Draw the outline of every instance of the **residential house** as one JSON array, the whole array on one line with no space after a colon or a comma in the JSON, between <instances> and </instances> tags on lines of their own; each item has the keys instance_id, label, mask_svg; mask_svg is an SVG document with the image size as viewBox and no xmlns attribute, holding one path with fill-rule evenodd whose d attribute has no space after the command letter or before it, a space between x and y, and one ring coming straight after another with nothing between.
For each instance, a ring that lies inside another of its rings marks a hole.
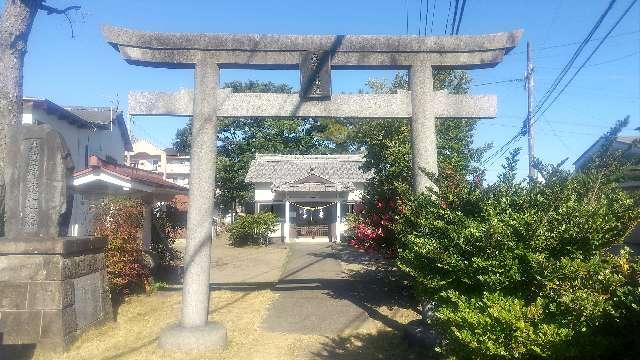
<instances>
[{"instance_id":1,"label":"residential house","mask_svg":"<svg viewBox=\"0 0 640 360\"><path fill-rule=\"evenodd\" d=\"M142 201L143 213L142 243L145 250L151 250L152 222L153 207L156 203L169 201L177 197L186 197L188 188L175 184L164 179L157 173L107 161L92 154L89 159L89 167L73 174L73 185L77 192L85 194L89 197L100 199L107 195L119 195L137 198Z\"/></svg>"},{"instance_id":2,"label":"residential house","mask_svg":"<svg viewBox=\"0 0 640 360\"><path fill-rule=\"evenodd\" d=\"M134 142L132 151L126 154L126 161L127 165L160 174L165 180L185 187L189 187L190 167L190 156L185 154L180 154L172 148L161 149L144 139L139 139Z\"/></svg>"},{"instance_id":3,"label":"residential house","mask_svg":"<svg viewBox=\"0 0 640 360\"><path fill-rule=\"evenodd\" d=\"M640 147L632 146L633 142L640 140L640 136L618 136L611 146L610 151L623 151L627 157L635 158L640 157ZM581 170L587 166L598 152L601 151L605 141L605 137L601 137L595 142L582 154L578 158L574 163L575 170Z\"/></svg>"},{"instance_id":4,"label":"residential house","mask_svg":"<svg viewBox=\"0 0 640 360\"><path fill-rule=\"evenodd\" d=\"M76 171L80 171L89 167L89 159L93 154L114 163L123 163L125 151L132 151L132 145L122 112L108 107L86 107L76 106L64 107L56 104L47 99L33 98L23 98L23 125L47 124L60 133L70 152ZM91 201L83 194L75 194L69 230L69 236L83 236L92 234L92 219L89 209Z\"/></svg>"},{"instance_id":5,"label":"residential house","mask_svg":"<svg viewBox=\"0 0 640 360\"><path fill-rule=\"evenodd\" d=\"M636 159L640 158L640 146L634 146L634 142L640 141L640 136L617 136L611 146L610 151L622 151L625 157L629 159ZM600 137L597 141L588 148L574 163L575 170L578 171L582 170L593 160L594 156L601 151L605 141L605 137ZM625 176L620 185L627 191L640 191L640 167L632 167L625 172ZM629 246L636 251L640 255L640 225L638 225L629 235L625 242Z\"/></svg>"}]
</instances>

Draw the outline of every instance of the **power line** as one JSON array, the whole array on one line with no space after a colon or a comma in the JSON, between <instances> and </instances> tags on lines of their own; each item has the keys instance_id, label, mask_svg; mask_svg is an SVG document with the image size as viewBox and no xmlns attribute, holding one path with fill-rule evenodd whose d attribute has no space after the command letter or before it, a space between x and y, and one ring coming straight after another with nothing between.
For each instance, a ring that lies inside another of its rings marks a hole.
<instances>
[{"instance_id":1,"label":"power line","mask_svg":"<svg viewBox=\"0 0 640 360\"><path fill-rule=\"evenodd\" d=\"M592 40L593 35L611 9L616 0L612 0L609 4L607 8L600 17L587 36L580 44L567 64L554 80L554 84L545 93L544 99L537 106L533 116L540 115L535 121L541 117L566 89L568 86L595 53L627 14L634 5L636 4L637 0L633 0L632 2L600 41L596 47L588 57L576 71L571 78L554 98L550 104L540 112L566 74L588 42ZM485 164L490 160L492 165L498 157L502 157L519 138L525 135L527 130L524 126L518 132L503 145L482 162Z\"/></svg>"},{"instance_id":2,"label":"power line","mask_svg":"<svg viewBox=\"0 0 640 360\"><path fill-rule=\"evenodd\" d=\"M409 31L409 8L408 1L410 0L405 0L405 8L406 12L405 21L405 34L408 35Z\"/></svg>"},{"instance_id":3,"label":"power line","mask_svg":"<svg viewBox=\"0 0 640 360\"><path fill-rule=\"evenodd\" d=\"M559 10L562 6L563 4L563 0L557 0L556 2L555 0L556 5L553 10L553 15L551 16L551 20L549 25L546 28L545 34L542 40L542 42L541 46L536 48L536 52L543 48L546 44L549 38L549 35L554 27L555 24L558 19Z\"/></svg>"},{"instance_id":4,"label":"power line","mask_svg":"<svg viewBox=\"0 0 640 360\"><path fill-rule=\"evenodd\" d=\"M637 2L639 0L633 0L618 19L616 21L602 39L596 46L572 76L555 96L549 105L540 112L540 116L542 116L557 100L586 65L591 58L592 58L609 36L626 16L633 7Z\"/></svg>"},{"instance_id":5,"label":"power line","mask_svg":"<svg viewBox=\"0 0 640 360\"><path fill-rule=\"evenodd\" d=\"M553 81L551 86L545 92L540 102L536 107L535 113L537 113L545 104L564 78L586 46L588 42L593 36L613 7L617 0L611 0L603 13L602 13L585 38L574 52L570 59Z\"/></svg>"},{"instance_id":6,"label":"power line","mask_svg":"<svg viewBox=\"0 0 640 360\"><path fill-rule=\"evenodd\" d=\"M422 17L423 1L424 0L420 0L419 14L418 31L418 36L422 35L421 34Z\"/></svg>"},{"instance_id":7,"label":"power line","mask_svg":"<svg viewBox=\"0 0 640 360\"><path fill-rule=\"evenodd\" d=\"M551 130L552 135L556 138L558 139L558 140L565 149L570 152L571 150L562 137L558 135L558 134L553 126L549 120L545 118L544 117L545 122L544 123L548 125Z\"/></svg>"},{"instance_id":8,"label":"power line","mask_svg":"<svg viewBox=\"0 0 640 360\"><path fill-rule=\"evenodd\" d=\"M585 66L586 67L591 67L603 65L615 62L629 58L634 56L635 55L640 54L640 50L633 52L616 58L603 61L598 63L592 64Z\"/></svg>"},{"instance_id":9,"label":"power line","mask_svg":"<svg viewBox=\"0 0 640 360\"><path fill-rule=\"evenodd\" d=\"M444 30L444 34L447 34L448 32L449 23L451 14L452 2L452 0L449 0L449 5L448 10L445 27Z\"/></svg>"},{"instance_id":10,"label":"power line","mask_svg":"<svg viewBox=\"0 0 640 360\"><path fill-rule=\"evenodd\" d=\"M427 31L428 20L429 10L429 0L426 0L426 10L424 22L424 34L426 37Z\"/></svg>"},{"instance_id":11,"label":"power line","mask_svg":"<svg viewBox=\"0 0 640 360\"><path fill-rule=\"evenodd\" d=\"M563 130L561 129L557 130L556 128L555 132L560 133L575 135L590 136L595 136L600 135L606 131L608 127L601 126L597 128L603 131L587 132L581 131ZM483 127L485 126L492 127L515 128L520 128L520 125L512 124L485 123L483 123ZM540 129L539 132L547 134L551 134L551 132L544 129Z\"/></svg>"},{"instance_id":12,"label":"power line","mask_svg":"<svg viewBox=\"0 0 640 360\"><path fill-rule=\"evenodd\" d=\"M552 49L566 47L579 44L583 41L575 41L573 42L563 43L559 44L542 47L535 50L538 52L546 50L550 50ZM640 33L640 30L631 31L625 32L610 36L609 39L622 37L636 34ZM524 49L519 51L515 51L511 52L512 55L521 54L527 53ZM602 40L602 36L598 38L590 38L589 42ZM536 56L533 58L541 58L543 57Z\"/></svg>"},{"instance_id":13,"label":"power line","mask_svg":"<svg viewBox=\"0 0 640 360\"><path fill-rule=\"evenodd\" d=\"M452 22L451 23L451 29L450 34L453 35L457 20L458 15L459 1L460 0L456 0L455 5L454 13Z\"/></svg>"},{"instance_id":14,"label":"power line","mask_svg":"<svg viewBox=\"0 0 640 360\"><path fill-rule=\"evenodd\" d=\"M511 79L498 81L481 83L477 84L471 84L471 86L481 86L497 84L506 83L508 83L521 82L525 80L521 78L514 78L516 79Z\"/></svg>"},{"instance_id":15,"label":"power line","mask_svg":"<svg viewBox=\"0 0 640 360\"><path fill-rule=\"evenodd\" d=\"M638 54L640 54L640 50L630 53L626 54L616 58L610 59L597 63L591 64L584 67L588 67L586 68L593 67L603 65L619 61L632 57ZM537 68L552 69L559 69L559 67L544 67L546 66L540 67L540 66Z\"/></svg>"},{"instance_id":16,"label":"power line","mask_svg":"<svg viewBox=\"0 0 640 360\"><path fill-rule=\"evenodd\" d=\"M462 20L464 12L466 5L467 0L463 0L461 7L460 13L457 24L455 32L456 35L459 34L460 27Z\"/></svg>"},{"instance_id":17,"label":"power line","mask_svg":"<svg viewBox=\"0 0 640 360\"><path fill-rule=\"evenodd\" d=\"M431 19L430 29L430 33L433 34L434 19L435 19L436 12L436 8L437 0L433 0L432 14Z\"/></svg>"},{"instance_id":18,"label":"power line","mask_svg":"<svg viewBox=\"0 0 640 360\"><path fill-rule=\"evenodd\" d=\"M566 43L553 45L542 47L541 46L540 50L549 50L557 48L565 47L575 45L581 43L577 41L573 42ZM632 35L640 33L640 30L634 30L636 31L631 31L618 34L614 36L610 36L610 38L614 38ZM602 40L602 37L598 38L593 38L589 41L597 41Z\"/></svg>"}]
</instances>

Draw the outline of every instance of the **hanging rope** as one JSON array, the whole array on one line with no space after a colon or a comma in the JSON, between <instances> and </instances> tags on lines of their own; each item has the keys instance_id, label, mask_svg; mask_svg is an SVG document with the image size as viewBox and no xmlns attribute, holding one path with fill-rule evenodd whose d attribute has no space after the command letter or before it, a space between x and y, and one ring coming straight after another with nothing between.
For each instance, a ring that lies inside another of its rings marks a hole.
<instances>
[{"instance_id":1,"label":"hanging rope","mask_svg":"<svg viewBox=\"0 0 640 360\"><path fill-rule=\"evenodd\" d=\"M289 204L294 205L305 210L313 211L323 209L330 206L337 204L337 202L334 202L324 206L316 207L311 207L303 206L292 202Z\"/></svg>"}]
</instances>

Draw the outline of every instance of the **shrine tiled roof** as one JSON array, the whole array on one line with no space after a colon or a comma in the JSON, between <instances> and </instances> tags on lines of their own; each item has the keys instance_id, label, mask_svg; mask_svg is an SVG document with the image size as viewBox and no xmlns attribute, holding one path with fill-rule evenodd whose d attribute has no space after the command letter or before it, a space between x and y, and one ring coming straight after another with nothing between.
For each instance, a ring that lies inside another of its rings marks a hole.
<instances>
[{"instance_id":1,"label":"shrine tiled roof","mask_svg":"<svg viewBox=\"0 0 640 360\"><path fill-rule=\"evenodd\" d=\"M361 154L353 155L283 155L258 154L251 164L245 180L250 183L271 183L274 189L285 191L340 191L352 188L354 183L365 183L371 174L362 172L361 166L364 162L364 158ZM316 180L308 180L312 175Z\"/></svg>"}]
</instances>

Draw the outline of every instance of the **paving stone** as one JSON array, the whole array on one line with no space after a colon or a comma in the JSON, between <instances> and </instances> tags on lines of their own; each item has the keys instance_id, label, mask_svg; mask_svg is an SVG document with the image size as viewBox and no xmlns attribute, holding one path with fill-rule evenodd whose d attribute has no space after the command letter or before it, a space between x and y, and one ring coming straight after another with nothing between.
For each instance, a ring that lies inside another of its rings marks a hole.
<instances>
[{"instance_id":1,"label":"paving stone","mask_svg":"<svg viewBox=\"0 0 640 360\"><path fill-rule=\"evenodd\" d=\"M350 329L358 328L368 317L367 313L343 295L354 292L354 282L345 278L340 262L329 244L292 244L286 267L280 280L275 288L279 296L269 309L266 317L262 324L262 328L268 331L315 335L336 336Z\"/></svg>"}]
</instances>

